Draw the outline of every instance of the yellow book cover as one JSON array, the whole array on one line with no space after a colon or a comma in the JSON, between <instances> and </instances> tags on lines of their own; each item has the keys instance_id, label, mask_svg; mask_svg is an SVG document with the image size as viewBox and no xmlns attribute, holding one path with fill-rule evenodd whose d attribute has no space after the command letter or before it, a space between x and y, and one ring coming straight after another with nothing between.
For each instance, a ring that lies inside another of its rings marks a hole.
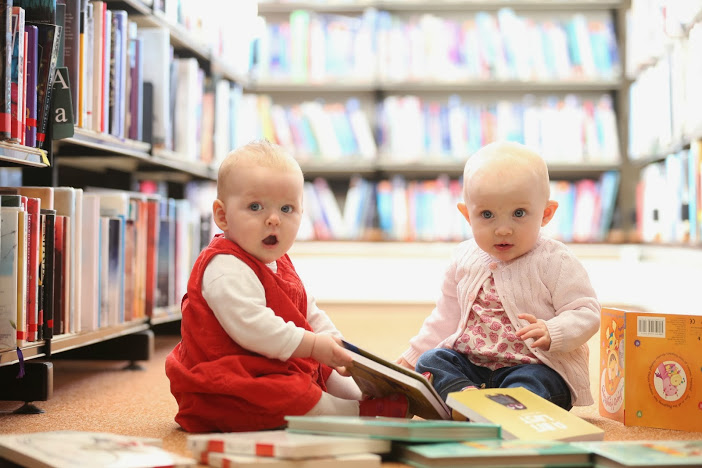
<instances>
[{"instance_id":1,"label":"yellow book cover","mask_svg":"<svg viewBox=\"0 0 702 468\"><path fill-rule=\"evenodd\" d=\"M603 430L524 388L501 388L481 389L449 393L447 400L447 405L474 422L488 422L502 425L502 439L579 441L602 440L604 436Z\"/></svg>"},{"instance_id":2,"label":"yellow book cover","mask_svg":"<svg viewBox=\"0 0 702 468\"><path fill-rule=\"evenodd\" d=\"M699 351L702 347L702 314L667 314L607 308L603 308L601 324L599 405L600 414L628 425L695 431L702 431L702 367L699 363Z\"/></svg>"}]
</instances>

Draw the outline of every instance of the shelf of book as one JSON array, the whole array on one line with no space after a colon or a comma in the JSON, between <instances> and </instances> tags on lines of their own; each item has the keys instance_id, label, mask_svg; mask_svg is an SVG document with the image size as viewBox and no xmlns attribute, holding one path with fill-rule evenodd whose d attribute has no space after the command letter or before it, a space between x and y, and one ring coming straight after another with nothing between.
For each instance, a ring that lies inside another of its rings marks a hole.
<instances>
[{"instance_id":1,"label":"shelf of book","mask_svg":"<svg viewBox=\"0 0 702 468\"><path fill-rule=\"evenodd\" d=\"M366 8L375 8L390 11L400 11L404 12L417 11L469 11L495 9L508 7L520 10L533 10L542 11L605 9L616 8L621 6L623 2L619 0L578 0L574 1L562 0L500 0L488 2L484 0L441 0L432 2L413 0L359 0L318 2L310 1L289 1L283 2L260 0L259 5L259 10L262 14L279 13L288 13L295 10L303 9L333 13L357 13Z\"/></svg>"},{"instance_id":2,"label":"shelf of book","mask_svg":"<svg viewBox=\"0 0 702 468\"><path fill-rule=\"evenodd\" d=\"M50 164L47 151L39 149L2 141L0 141L0 161L19 164L19 165L39 167L48 167Z\"/></svg>"},{"instance_id":3,"label":"shelf of book","mask_svg":"<svg viewBox=\"0 0 702 468\"><path fill-rule=\"evenodd\" d=\"M51 355L101 342L142 331L149 330L149 324L145 318L96 330L77 333L60 335L50 340L43 340L29 343L21 348L23 360L46 357L48 352L47 343L50 350ZM6 365L19 362L16 350L0 351L0 365Z\"/></svg>"}]
</instances>

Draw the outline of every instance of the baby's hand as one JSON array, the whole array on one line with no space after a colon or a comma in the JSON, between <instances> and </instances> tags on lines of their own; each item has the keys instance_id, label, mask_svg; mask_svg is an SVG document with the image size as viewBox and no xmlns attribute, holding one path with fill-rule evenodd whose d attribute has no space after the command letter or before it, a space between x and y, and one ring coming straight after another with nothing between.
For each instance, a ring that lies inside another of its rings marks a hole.
<instances>
[{"instance_id":1,"label":"baby's hand","mask_svg":"<svg viewBox=\"0 0 702 468\"><path fill-rule=\"evenodd\" d=\"M351 355L340 343L340 338L324 334L317 334L315 338L310 355L310 357L321 363L333 368L338 368L352 365Z\"/></svg>"},{"instance_id":2,"label":"baby's hand","mask_svg":"<svg viewBox=\"0 0 702 468\"><path fill-rule=\"evenodd\" d=\"M534 339L532 346L536 348L541 348L547 351L550 349L551 341L550 335L547 327L544 321L535 317L534 315L528 314L519 314L518 318L526 320L531 323L530 324L517 331L516 336L523 340L530 339Z\"/></svg>"}]
</instances>

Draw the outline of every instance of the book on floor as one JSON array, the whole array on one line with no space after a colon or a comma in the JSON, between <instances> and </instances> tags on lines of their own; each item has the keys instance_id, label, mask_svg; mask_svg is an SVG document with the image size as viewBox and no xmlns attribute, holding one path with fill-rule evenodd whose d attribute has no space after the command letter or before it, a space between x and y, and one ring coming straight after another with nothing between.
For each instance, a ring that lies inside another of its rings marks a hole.
<instances>
[{"instance_id":1,"label":"book on floor","mask_svg":"<svg viewBox=\"0 0 702 468\"><path fill-rule=\"evenodd\" d=\"M372 397L382 397L398 393L406 395L409 401L409 411L414 415L430 420L451 419L451 414L450 410L428 380L423 375L377 356L346 341L342 341L345 348L352 352L353 364L348 370L363 393Z\"/></svg>"},{"instance_id":2,"label":"book on floor","mask_svg":"<svg viewBox=\"0 0 702 468\"><path fill-rule=\"evenodd\" d=\"M191 434L187 436L186 446L198 459L203 452L214 452L244 455L292 459L301 459L315 457L345 455L364 453L388 453L391 447L390 441L377 439L366 439L355 437L345 437L294 433L282 430L272 431L254 431L250 432Z\"/></svg>"},{"instance_id":3,"label":"book on floor","mask_svg":"<svg viewBox=\"0 0 702 468\"><path fill-rule=\"evenodd\" d=\"M490 422L502 425L502 438L507 439L526 439L574 441L579 440L602 440L604 436L603 430L522 387L502 388L480 389L449 393L446 404L473 422Z\"/></svg>"},{"instance_id":4,"label":"book on floor","mask_svg":"<svg viewBox=\"0 0 702 468\"><path fill-rule=\"evenodd\" d=\"M310 433L378 438L398 441L427 442L486 439L501 438L501 427L495 424L445 420L431 420L379 417L337 416L287 416L288 431L298 433Z\"/></svg>"},{"instance_id":5,"label":"book on floor","mask_svg":"<svg viewBox=\"0 0 702 468\"><path fill-rule=\"evenodd\" d=\"M679 467L702 466L702 440L629 440L627 441L605 441L573 442L574 445L589 451L594 455L593 460L594 466L605 468L638 467Z\"/></svg>"},{"instance_id":6,"label":"book on floor","mask_svg":"<svg viewBox=\"0 0 702 468\"><path fill-rule=\"evenodd\" d=\"M381 468L381 455L370 453L319 457L300 459L288 459L231 454L211 452L204 452L200 463L217 468L258 468L262 467L281 468Z\"/></svg>"},{"instance_id":7,"label":"book on floor","mask_svg":"<svg viewBox=\"0 0 702 468\"><path fill-rule=\"evenodd\" d=\"M441 467L462 467L469 466L492 467L512 467L516 466L541 467L551 466L566 467L591 467L590 452L567 442L548 440L507 440L493 439L489 440L424 444L401 444L397 447L396 452L398 461L420 468Z\"/></svg>"},{"instance_id":8,"label":"book on floor","mask_svg":"<svg viewBox=\"0 0 702 468\"><path fill-rule=\"evenodd\" d=\"M4 435L0 436L0 458L28 468L48 468L111 467L128 468L171 467L194 467L198 464L194 459L166 451L161 447L162 439L122 435L110 433L83 431L71 431L67 430Z\"/></svg>"}]
</instances>

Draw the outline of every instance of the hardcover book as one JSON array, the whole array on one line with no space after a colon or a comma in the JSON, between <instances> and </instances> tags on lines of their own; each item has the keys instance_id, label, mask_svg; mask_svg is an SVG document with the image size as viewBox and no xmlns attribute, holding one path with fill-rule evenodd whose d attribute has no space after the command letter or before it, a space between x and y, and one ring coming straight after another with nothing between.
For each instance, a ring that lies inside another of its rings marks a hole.
<instances>
[{"instance_id":1,"label":"hardcover book","mask_svg":"<svg viewBox=\"0 0 702 468\"><path fill-rule=\"evenodd\" d=\"M231 433L221 433L191 434L187 436L186 446L193 453L198 455L204 452L214 452L253 456L292 459L303 459L312 457L346 455L365 453L373 453L380 454L389 452L391 448L391 442L387 440L294 433L283 430L262 431Z\"/></svg>"},{"instance_id":2,"label":"hardcover book","mask_svg":"<svg viewBox=\"0 0 702 468\"><path fill-rule=\"evenodd\" d=\"M40 52L38 56L37 89L37 147L41 148L45 148L46 133L48 126L53 86L58 55L58 51L61 28L57 25L41 23L36 23L27 21L27 23L38 27L38 49ZM29 14L25 17L29 18Z\"/></svg>"},{"instance_id":3,"label":"hardcover book","mask_svg":"<svg viewBox=\"0 0 702 468\"><path fill-rule=\"evenodd\" d=\"M12 32L11 21L13 4L12 0L2 0L0 3L0 105L0 140L8 140L11 136L11 75L12 53Z\"/></svg>"},{"instance_id":4,"label":"hardcover book","mask_svg":"<svg viewBox=\"0 0 702 468\"><path fill-rule=\"evenodd\" d=\"M504 440L495 439L489 440L440 443L432 444L401 444L396 451L399 461L421 468L436 467L464 467L469 466L492 467L511 467L518 466L541 467L551 466L566 467L591 467L589 450L577 447L567 442L548 440Z\"/></svg>"},{"instance_id":5,"label":"hardcover book","mask_svg":"<svg viewBox=\"0 0 702 468\"><path fill-rule=\"evenodd\" d=\"M530 439L567 441L584 440L602 440L604 436L603 430L522 387L512 388L488 388L449 393L446 404L473 422L489 422L502 425L502 437L507 440L515 439L532 440Z\"/></svg>"},{"instance_id":6,"label":"hardcover book","mask_svg":"<svg viewBox=\"0 0 702 468\"><path fill-rule=\"evenodd\" d=\"M92 467L146 468L155 467L195 467L198 463L193 459L169 452L162 448L160 439L97 432L77 431L50 431L22 434L0 435L0 457L27 468L59 468Z\"/></svg>"},{"instance_id":7,"label":"hardcover book","mask_svg":"<svg viewBox=\"0 0 702 468\"><path fill-rule=\"evenodd\" d=\"M487 423L475 423L462 421L410 419L400 418L377 417L337 416L286 416L288 431L298 433L310 433L335 435L369 437L399 441L418 442L428 442L451 441L501 438L501 429L499 425Z\"/></svg>"},{"instance_id":8,"label":"hardcover book","mask_svg":"<svg viewBox=\"0 0 702 468\"><path fill-rule=\"evenodd\" d=\"M599 413L603 416L631 425L694 431L702 431L702 420L699 409L700 401L700 392L698 388L702 383L699 361L700 338L702 334L702 317L698 315L648 313L603 307L601 325Z\"/></svg>"},{"instance_id":9,"label":"hardcover book","mask_svg":"<svg viewBox=\"0 0 702 468\"><path fill-rule=\"evenodd\" d=\"M284 459L231 454L210 452L203 452L200 462L216 468L257 468L261 467L290 468L380 468L382 464L380 455L370 453L349 455L316 457L305 459Z\"/></svg>"},{"instance_id":10,"label":"hardcover book","mask_svg":"<svg viewBox=\"0 0 702 468\"><path fill-rule=\"evenodd\" d=\"M593 461L595 466L599 468L650 467L679 467L702 466L702 440L631 440L625 441L576 442L572 445L585 449L594 454Z\"/></svg>"},{"instance_id":11,"label":"hardcover book","mask_svg":"<svg viewBox=\"0 0 702 468\"><path fill-rule=\"evenodd\" d=\"M25 145L29 147L36 147L37 118L37 94L38 54L38 27L26 24L25 28L27 35L27 47L26 62L27 72L25 76L27 92L25 101L26 109L25 138Z\"/></svg>"},{"instance_id":12,"label":"hardcover book","mask_svg":"<svg viewBox=\"0 0 702 468\"><path fill-rule=\"evenodd\" d=\"M382 397L396 393L401 393L407 396L409 403L409 410L412 414L425 419L451 419L450 410L430 383L423 375L381 358L348 342L342 341L345 348L352 352L353 364L347 369L364 394L373 397Z\"/></svg>"}]
</instances>

